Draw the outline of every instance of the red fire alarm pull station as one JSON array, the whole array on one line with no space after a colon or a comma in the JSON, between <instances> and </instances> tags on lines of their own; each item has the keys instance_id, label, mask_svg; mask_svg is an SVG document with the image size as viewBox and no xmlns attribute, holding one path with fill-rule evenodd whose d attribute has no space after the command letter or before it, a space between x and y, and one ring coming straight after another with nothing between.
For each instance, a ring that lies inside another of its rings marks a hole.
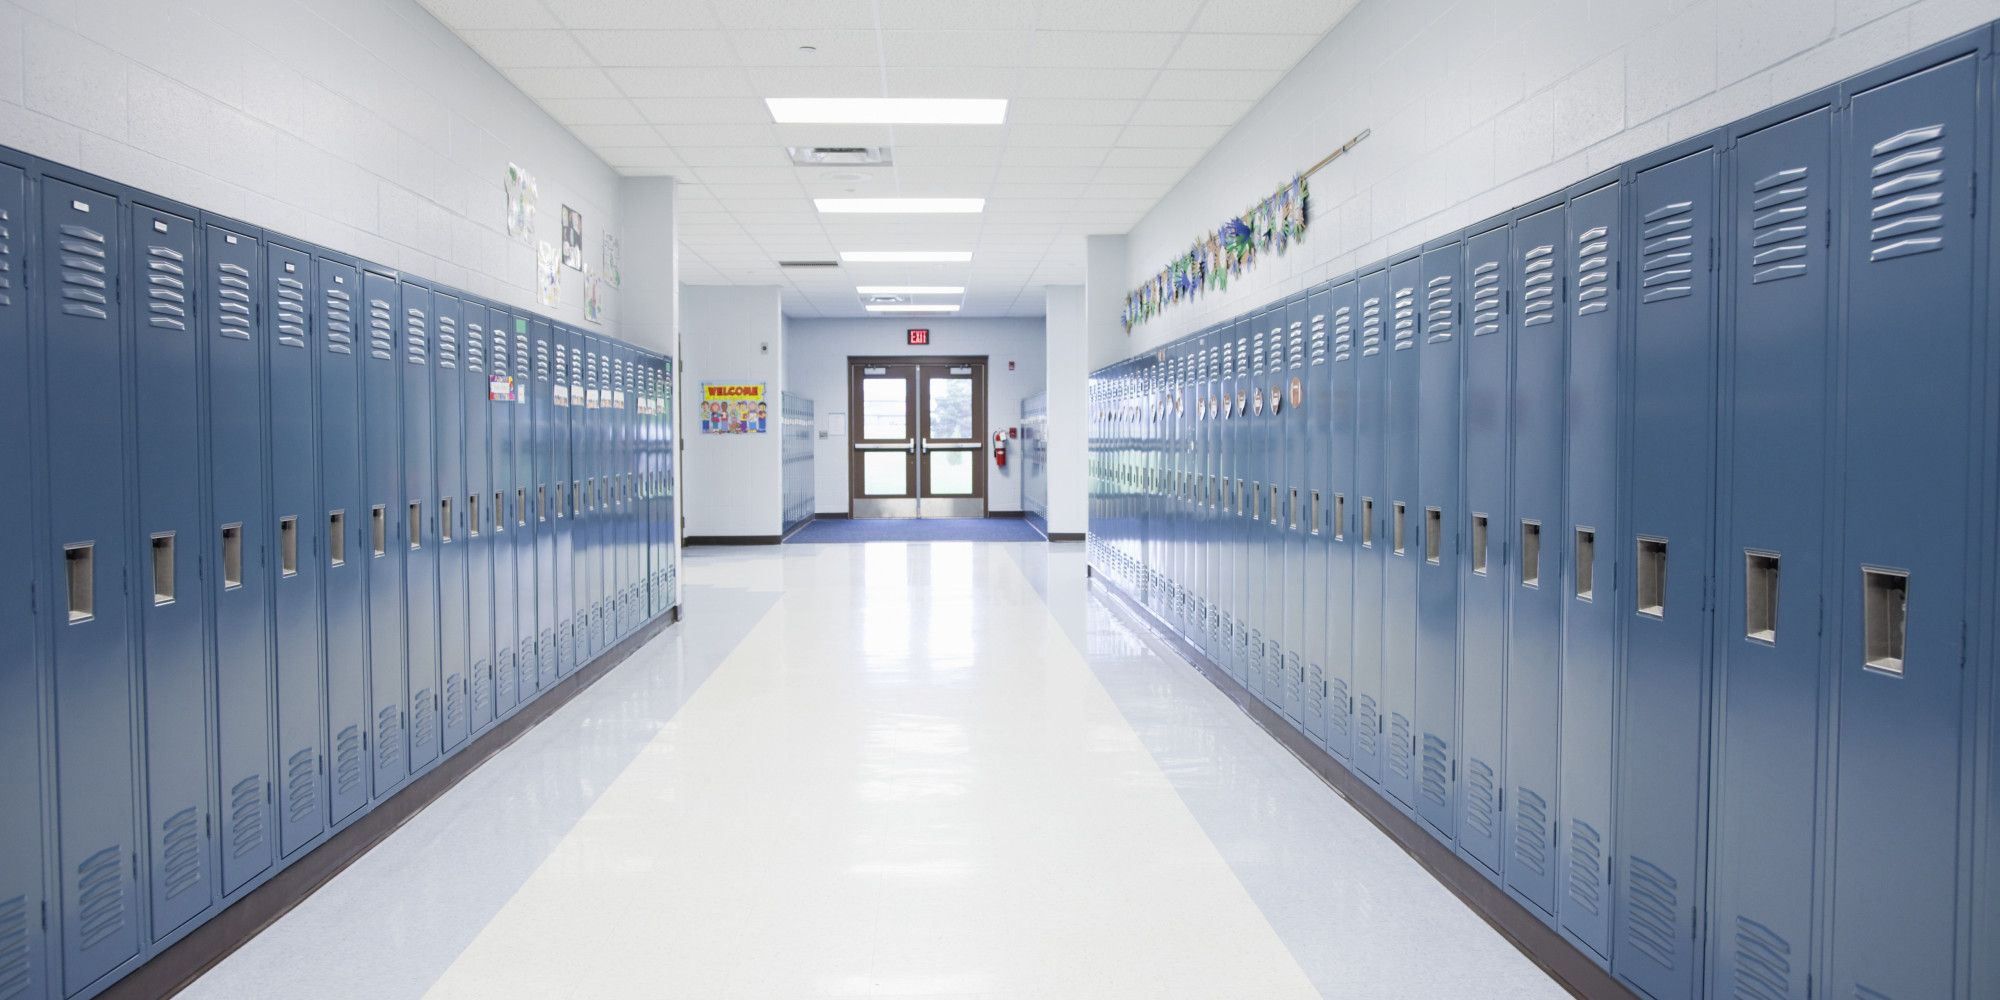
<instances>
[{"instance_id":1,"label":"red fire alarm pull station","mask_svg":"<svg viewBox=\"0 0 2000 1000\"><path fill-rule=\"evenodd\" d=\"M930 330L921 328L908 329L908 345L913 346L928 346Z\"/></svg>"}]
</instances>

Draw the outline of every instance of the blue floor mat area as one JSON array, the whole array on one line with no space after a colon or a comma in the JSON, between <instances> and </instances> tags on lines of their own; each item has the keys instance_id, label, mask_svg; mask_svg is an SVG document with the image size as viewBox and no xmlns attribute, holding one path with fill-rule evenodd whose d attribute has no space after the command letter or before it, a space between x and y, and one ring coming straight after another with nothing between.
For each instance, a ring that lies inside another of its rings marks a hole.
<instances>
[{"instance_id":1,"label":"blue floor mat area","mask_svg":"<svg viewBox=\"0 0 2000 1000\"><path fill-rule=\"evenodd\" d=\"M863 518L849 519L815 520L787 539L790 544L815 543L957 541L1042 541L1044 537L1022 518L886 519Z\"/></svg>"}]
</instances>

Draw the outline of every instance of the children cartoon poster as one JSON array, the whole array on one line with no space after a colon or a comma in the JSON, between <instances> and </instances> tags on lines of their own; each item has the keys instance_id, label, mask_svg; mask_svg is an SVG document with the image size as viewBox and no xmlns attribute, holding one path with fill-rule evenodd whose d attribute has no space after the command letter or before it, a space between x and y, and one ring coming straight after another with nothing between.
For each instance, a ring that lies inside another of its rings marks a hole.
<instances>
[{"instance_id":1,"label":"children cartoon poster","mask_svg":"<svg viewBox=\"0 0 2000 1000\"><path fill-rule=\"evenodd\" d=\"M769 415L764 384L732 384L704 383L700 417L702 432L708 434L766 434Z\"/></svg>"}]
</instances>

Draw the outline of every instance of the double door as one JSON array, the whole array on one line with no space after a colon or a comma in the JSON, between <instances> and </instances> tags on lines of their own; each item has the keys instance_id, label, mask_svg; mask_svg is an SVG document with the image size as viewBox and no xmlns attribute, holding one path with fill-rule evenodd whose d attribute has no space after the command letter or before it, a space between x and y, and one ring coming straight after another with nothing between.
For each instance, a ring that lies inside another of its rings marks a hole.
<instances>
[{"instance_id":1,"label":"double door","mask_svg":"<svg viewBox=\"0 0 2000 1000\"><path fill-rule=\"evenodd\" d=\"M985 359L960 359L916 362L880 359L851 359L849 421L851 514L855 517L983 517L987 511Z\"/></svg>"}]
</instances>

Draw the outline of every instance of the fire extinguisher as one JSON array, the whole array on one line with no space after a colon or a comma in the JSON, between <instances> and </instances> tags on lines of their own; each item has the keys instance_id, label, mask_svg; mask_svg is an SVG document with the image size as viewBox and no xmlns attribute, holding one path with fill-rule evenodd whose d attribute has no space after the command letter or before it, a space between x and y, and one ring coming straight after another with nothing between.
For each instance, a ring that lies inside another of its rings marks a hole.
<instances>
[{"instance_id":1,"label":"fire extinguisher","mask_svg":"<svg viewBox=\"0 0 2000 1000\"><path fill-rule=\"evenodd\" d=\"M1007 455L1006 448L1006 438L1004 432L996 431L993 436L994 459L998 467L1005 467Z\"/></svg>"}]
</instances>

